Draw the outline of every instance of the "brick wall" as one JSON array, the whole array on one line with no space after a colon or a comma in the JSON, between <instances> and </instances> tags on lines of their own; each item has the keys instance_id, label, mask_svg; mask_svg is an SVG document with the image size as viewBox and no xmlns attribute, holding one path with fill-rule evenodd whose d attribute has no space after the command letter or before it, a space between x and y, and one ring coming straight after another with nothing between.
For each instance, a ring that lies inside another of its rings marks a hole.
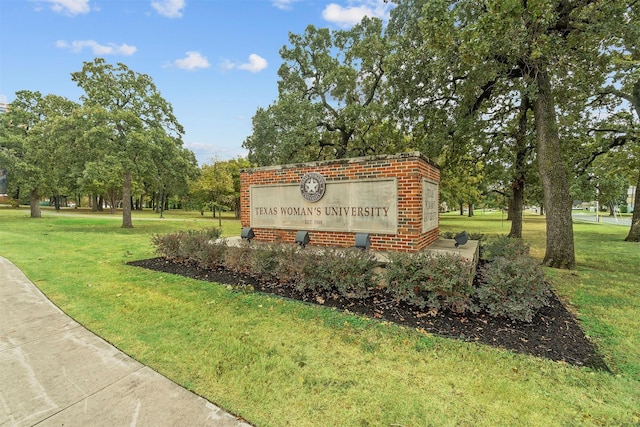
<instances>
[{"instance_id":1,"label":"brick wall","mask_svg":"<svg viewBox=\"0 0 640 427\"><path fill-rule=\"evenodd\" d=\"M370 233L372 249L407 252L419 251L438 239L439 227L422 234L422 182L423 178L439 183L440 179L440 169L419 153L404 153L396 155L367 157L249 169L241 171L241 222L243 227L250 227L250 186L255 185L298 184L305 173L316 172L324 176L328 187L334 181L385 178L396 178L398 185L398 222L396 235ZM346 247L354 245L355 233L309 230L312 245L336 246ZM255 239L261 241L275 241L294 242L297 230L262 228L254 228Z\"/></svg>"}]
</instances>

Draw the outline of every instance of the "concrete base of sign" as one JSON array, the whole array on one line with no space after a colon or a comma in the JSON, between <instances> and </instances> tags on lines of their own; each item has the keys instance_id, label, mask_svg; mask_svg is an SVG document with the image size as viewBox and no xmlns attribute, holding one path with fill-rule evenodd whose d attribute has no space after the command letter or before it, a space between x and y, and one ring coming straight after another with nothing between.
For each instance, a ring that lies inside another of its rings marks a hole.
<instances>
[{"instance_id":1,"label":"concrete base of sign","mask_svg":"<svg viewBox=\"0 0 640 427\"><path fill-rule=\"evenodd\" d=\"M455 240L451 239L445 239L441 238L423 250L426 252L456 254L464 259L472 262L474 272L478 263L479 257L479 241L475 240L470 240L465 244L455 248ZM390 262L390 252L384 251L378 251L370 250L371 254L381 263L386 263ZM241 237L232 237L219 240L225 240L229 246L239 246L242 242ZM321 250L327 247L313 246L307 246L304 250ZM260 245L263 242L255 242Z\"/></svg>"}]
</instances>

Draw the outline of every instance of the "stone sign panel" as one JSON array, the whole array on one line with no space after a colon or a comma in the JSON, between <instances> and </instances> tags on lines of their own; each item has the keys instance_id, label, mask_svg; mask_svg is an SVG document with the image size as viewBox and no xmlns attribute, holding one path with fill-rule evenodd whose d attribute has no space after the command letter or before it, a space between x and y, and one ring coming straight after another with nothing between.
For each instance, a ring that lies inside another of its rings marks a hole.
<instances>
[{"instance_id":1,"label":"stone sign panel","mask_svg":"<svg viewBox=\"0 0 640 427\"><path fill-rule=\"evenodd\" d=\"M422 181L422 206L423 204L422 213L423 217L422 222L422 232L425 233L431 230L438 228L439 224L439 183L430 180L424 179Z\"/></svg>"},{"instance_id":2,"label":"stone sign panel","mask_svg":"<svg viewBox=\"0 0 640 427\"><path fill-rule=\"evenodd\" d=\"M323 181L323 196L315 201L316 197L308 198L309 182L303 178L300 185L295 184L253 185L250 190L251 209L250 220L251 227L280 229L378 233L385 234L396 234L398 222L397 207L397 178L327 182ZM317 183L314 181L311 189L315 195ZM319 180L320 175L313 178Z\"/></svg>"}]
</instances>

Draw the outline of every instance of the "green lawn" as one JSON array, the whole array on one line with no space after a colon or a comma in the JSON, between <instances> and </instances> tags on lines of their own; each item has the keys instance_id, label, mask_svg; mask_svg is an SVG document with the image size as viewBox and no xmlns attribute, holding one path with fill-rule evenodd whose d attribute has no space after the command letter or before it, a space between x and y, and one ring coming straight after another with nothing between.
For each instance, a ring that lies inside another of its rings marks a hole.
<instances>
[{"instance_id":1,"label":"green lawn","mask_svg":"<svg viewBox=\"0 0 640 427\"><path fill-rule=\"evenodd\" d=\"M598 345L614 373L599 372L480 345L432 336L421 332L328 309L262 295L231 292L227 287L127 266L125 262L154 256L149 236L181 229L217 226L219 220L193 212L167 211L163 220L151 212L134 213L134 229L120 229L120 215L43 211L43 219L28 219L28 210L0 209L0 255L10 259L65 312L136 359L257 426L297 426L560 425L637 425L640 421L640 246L622 241L628 230L624 227L599 224L575 224L578 270L570 272L546 270L557 292L577 314L584 329ZM472 219L449 213L441 217L441 231L466 231L493 234L508 233L510 224L499 214L478 214ZM527 215L524 226L525 239L532 245L532 254L541 259L544 251L544 218ZM222 221L225 235L239 235L240 223L227 217Z\"/></svg>"}]
</instances>

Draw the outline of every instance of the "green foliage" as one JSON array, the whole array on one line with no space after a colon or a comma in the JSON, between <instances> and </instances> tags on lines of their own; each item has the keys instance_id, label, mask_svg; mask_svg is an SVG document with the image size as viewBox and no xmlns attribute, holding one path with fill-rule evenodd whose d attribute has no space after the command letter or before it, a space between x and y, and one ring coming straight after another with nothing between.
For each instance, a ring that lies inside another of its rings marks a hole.
<instances>
[{"instance_id":1,"label":"green foliage","mask_svg":"<svg viewBox=\"0 0 640 427\"><path fill-rule=\"evenodd\" d=\"M295 273L289 267L290 263L296 264L295 256L297 247L293 245L287 245L279 243L271 243L273 244L256 245L250 253L246 261L251 267L251 274L264 280L270 281L275 280L284 283L295 277Z\"/></svg>"},{"instance_id":2,"label":"green foliage","mask_svg":"<svg viewBox=\"0 0 640 427\"><path fill-rule=\"evenodd\" d=\"M504 316L514 320L530 322L537 311L548 303L548 298L550 290L544 276L544 271L537 261L526 255L519 256L499 256L482 268L481 273L485 283L479 287L476 292L480 302L492 316Z\"/></svg>"},{"instance_id":3,"label":"green foliage","mask_svg":"<svg viewBox=\"0 0 640 427\"><path fill-rule=\"evenodd\" d=\"M388 90L386 75L386 60L391 51L384 33L383 22L379 19L365 19L348 30L332 30L308 25L303 34L289 34L289 44L281 49L282 64L278 71L278 100L266 108L259 108L253 118L253 133L242 144L249 151L248 158L260 166L295 162L352 157L372 154L401 152L406 148L406 142L389 112L390 103L385 100Z\"/></svg>"},{"instance_id":4,"label":"green foliage","mask_svg":"<svg viewBox=\"0 0 640 427\"><path fill-rule=\"evenodd\" d=\"M114 156L123 170L122 199L123 207L122 212L124 229L133 227L131 215L131 198L135 180L149 182L153 189L163 189L167 185L178 180L180 175L177 171L186 172L181 175L189 175L195 159L182 148L182 136L185 131L174 115L172 105L163 98L150 76L135 72L122 63L115 65L109 64L102 58L97 58L90 62L84 62L82 70L72 73L72 80L85 92L82 97L84 114L75 121L76 127L85 130L90 136L88 152L98 161L106 154ZM181 160L171 162L174 158ZM97 129L99 133L92 133Z\"/></svg>"},{"instance_id":5,"label":"green foliage","mask_svg":"<svg viewBox=\"0 0 640 427\"><path fill-rule=\"evenodd\" d=\"M190 230L181 230L173 233L162 235L152 235L151 242L156 248L156 253L169 259L181 261L191 261L208 267L219 265L226 245L224 242L217 243L213 242L221 236L221 229L215 228L210 229Z\"/></svg>"},{"instance_id":6,"label":"green foliage","mask_svg":"<svg viewBox=\"0 0 640 427\"><path fill-rule=\"evenodd\" d=\"M379 264L369 252L354 248L339 249L335 248L328 248L323 250L321 254L317 254L310 256L303 254L302 258L306 262L299 286L312 289L319 287L337 290L339 295L349 298L366 298L377 285L377 275L374 268Z\"/></svg>"},{"instance_id":7,"label":"green foliage","mask_svg":"<svg viewBox=\"0 0 640 427\"><path fill-rule=\"evenodd\" d=\"M233 271L244 274L251 274L251 264L249 261L253 253L253 247L247 244L243 244L239 246L228 246L223 256L224 263L225 267Z\"/></svg>"},{"instance_id":8,"label":"green foliage","mask_svg":"<svg viewBox=\"0 0 640 427\"><path fill-rule=\"evenodd\" d=\"M489 240L483 245L483 260L492 261L499 257L516 258L529 256L530 250L530 246L520 238L513 238L503 235L500 236Z\"/></svg>"},{"instance_id":9,"label":"green foliage","mask_svg":"<svg viewBox=\"0 0 640 427\"><path fill-rule=\"evenodd\" d=\"M391 255L391 262L386 266L385 279L387 286L387 292L394 298L404 301L421 308L428 307L435 310L450 309L457 312L462 312L475 309L472 299L474 291L472 284L472 266L470 262L451 254L429 254L423 252L415 254L397 253Z\"/></svg>"},{"instance_id":10,"label":"green foliage","mask_svg":"<svg viewBox=\"0 0 640 427\"><path fill-rule=\"evenodd\" d=\"M483 276L489 284L476 290L473 286L473 270L471 262L453 254L405 253L394 253L382 276L376 273L377 262L371 253L354 248L328 248L313 250L304 250L295 245L280 243L228 246L224 240L215 241L220 235L220 229L180 231L165 235L154 235L151 240L158 254L174 260L192 262L211 268L223 265L230 270L266 281L292 285L298 290L333 292L345 298L366 299L380 283L380 278L386 285L386 292L390 297L418 307L437 311L448 310L460 313L479 309L473 299L476 293L481 304L491 315L529 321L538 309L547 303L548 287L544 282L544 272L528 254L530 248L519 239L500 237L489 241L487 252L491 262L483 270Z\"/></svg>"},{"instance_id":11,"label":"green foliage","mask_svg":"<svg viewBox=\"0 0 640 427\"><path fill-rule=\"evenodd\" d=\"M256 244L248 254L245 263L249 264L251 274L263 280L276 280L282 283L294 284L297 289L301 291L308 289L314 291L320 290L333 291L342 296L349 298L366 298L377 283L376 275L374 270L377 265L376 261L370 253L352 248L341 249L329 248L318 250L304 250L290 244L276 244Z\"/></svg>"}]
</instances>

